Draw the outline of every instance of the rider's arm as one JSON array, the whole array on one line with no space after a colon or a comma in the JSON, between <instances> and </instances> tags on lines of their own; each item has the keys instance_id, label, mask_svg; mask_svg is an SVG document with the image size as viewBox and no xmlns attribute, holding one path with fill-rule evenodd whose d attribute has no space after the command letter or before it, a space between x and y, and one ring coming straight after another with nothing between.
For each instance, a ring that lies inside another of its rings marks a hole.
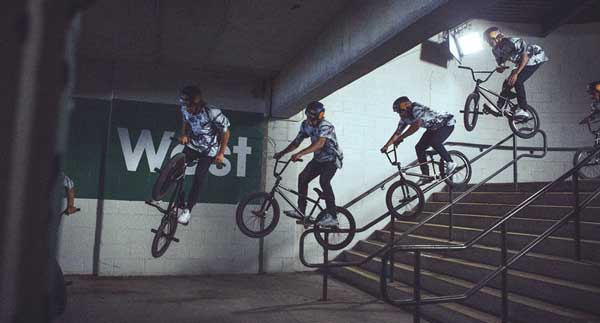
<instances>
[{"instance_id":1,"label":"rider's arm","mask_svg":"<svg viewBox=\"0 0 600 323\"><path fill-rule=\"evenodd\" d=\"M226 131L222 133L221 137L220 135L220 143L219 150L217 154L217 156L223 156L225 152L226 146L227 148L228 141L230 137L230 131L229 129L226 129Z\"/></svg>"},{"instance_id":2,"label":"rider's arm","mask_svg":"<svg viewBox=\"0 0 600 323\"><path fill-rule=\"evenodd\" d=\"M418 120L412 124L408 129L397 138L397 140L401 141L408 137L414 133L419 130L420 127L422 122L421 120Z\"/></svg>"},{"instance_id":3,"label":"rider's arm","mask_svg":"<svg viewBox=\"0 0 600 323\"><path fill-rule=\"evenodd\" d=\"M527 52L528 51L524 51L521 58L519 65L514 71L513 73L516 73L517 75L524 69L527 64L529 60L529 56Z\"/></svg>"},{"instance_id":4,"label":"rider's arm","mask_svg":"<svg viewBox=\"0 0 600 323\"><path fill-rule=\"evenodd\" d=\"M319 150L325 145L327 138L323 137L319 137L319 139L317 140L308 147L295 154L296 157L299 158L303 156L314 152Z\"/></svg>"},{"instance_id":5,"label":"rider's arm","mask_svg":"<svg viewBox=\"0 0 600 323\"><path fill-rule=\"evenodd\" d=\"M181 119L182 121L181 136L188 136L190 132L190 127L183 114L184 113L180 111Z\"/></svg>"}]
</instances>

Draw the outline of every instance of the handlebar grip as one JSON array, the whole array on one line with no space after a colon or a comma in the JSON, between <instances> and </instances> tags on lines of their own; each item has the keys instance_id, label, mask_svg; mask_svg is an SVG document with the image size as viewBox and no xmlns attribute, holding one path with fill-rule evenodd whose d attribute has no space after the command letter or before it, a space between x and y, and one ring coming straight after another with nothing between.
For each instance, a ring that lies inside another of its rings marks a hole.
<instances>
[{"instance_id":1,"label":"handlebar grip","mask_svg":"<svg viewBox=\"0 0 600 323\"><path fill-rule=\"evenodd\" d=\"M224 165L225 167L224 163L215 163L217 169L223 169Z\"/></svg>"}]
</instances>

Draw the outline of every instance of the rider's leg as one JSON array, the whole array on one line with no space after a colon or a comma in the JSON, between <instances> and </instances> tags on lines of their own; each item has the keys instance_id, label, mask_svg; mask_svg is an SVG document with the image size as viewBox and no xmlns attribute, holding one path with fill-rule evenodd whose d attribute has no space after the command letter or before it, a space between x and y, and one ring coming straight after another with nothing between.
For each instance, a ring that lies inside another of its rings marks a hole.
<instances>
[{"instance_id":1,"label":"rider's leg","mask_svg":"<svg viewBox=\"0 0 600 323\"><path fill-rule=\"evenodd\" d=\"M206 176L208 172L209 168L212 163L214 158L206 156L198 157L198 162L196 166L192 187L188 197L186 208L191 211L197 202L201 190Z\"/></svg>"},{"instance_id":2,"label":"rider's leg","mask_svg":"<svg viewBox=\"0 0 600 323\"><path fill-rule=\"evenodd\" d=\"M429 130L427 130L422 136L418 143L416 144L415 149L418 161L421 164L420 167L422 174L429 175L429 169L427 164L426 153L426 149L430 147L430 142L434 132Z\"/></svg>"},{"instance_id":3,"label":"rider's leg","mask_svg":"<svg viewBox=\"0 0 600 323\"><path fill-rule=\"evenodd\" d=\"M452 162L451 156L447 151L443 143L444 143L453 131L455 126L445 126L433 132L430 142L431 147L437 152L444 161L448 162Z\"/></svg>"},{"instance_id":4,"label":"rider's leg","mask_svg":"<svg viewBox=\"0 0 600 323\"><path fill-rule=\"evenodd\" d=\"M329 162L319 163L320 173L319 179L320 185L323 191L326 204L326 208L329 214L334 215L332 216L337 217L336 211L335 196L331 185L331 181L337 170L337 167L335 161Z\"/></svg>"},{"instance_id":5,"label":"rider's leg","mask_svg":"<svg viewBox=\"0 0 600 323\"><path fill-rule=\"evenodd\" d=\"M307 202L306 198L308 191L308 184L315 178L319 175L318 169L316 163L313 159L307 165L302 172L298 175L298 190L299 194L298 199L298 208L302 213L306 213Z\"/></svg>"},{"instance_id":6,"label":"rider's leg","mask_svg":"<svg viewBox=\"0 0 600 323\"><path fill-rule=\"evenodd\" d=\"M539 65L526 66L521 72L517 78L517 80L514 85L515 90L517 94L517 101L520 108L527 111L529 105L527 104L526 93L525 89L524 84L535 72L541 64L537 64Z\"/></svg>"}]
</instances>

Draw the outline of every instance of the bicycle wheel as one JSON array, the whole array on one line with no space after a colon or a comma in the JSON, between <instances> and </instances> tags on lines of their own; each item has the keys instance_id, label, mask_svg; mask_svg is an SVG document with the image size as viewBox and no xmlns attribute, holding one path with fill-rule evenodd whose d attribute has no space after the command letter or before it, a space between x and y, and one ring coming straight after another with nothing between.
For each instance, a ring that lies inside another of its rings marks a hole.
<instances>
[{"instance_id":1,"label":"bicycle wheel","mask_svg":"<svg viewBox=\"0 0 600 323\"><path fill-rule=\"evenodd\" d=\"M161 220L161 223L156 231L152 242L151 249L151 253L154 258L159 258L165 253L169 246L175 234L177 227L177 222L176 213L172 214L167 213ZM169 210L169 211L173 210L177 213L177 208Z\"/></svg>"},{"instance_id":2,"label":"bicycle wheel","mask_svg":"<svg viewBox=\"0 0 600 323\"><path fill-rule=\"evenodd\" d=\"M530 117L525 119L515 119L511 117L508 118L509 127L510 127L514 134L521 138L527 139L533 137L538 131L540 127L540 122L539 117L537 113L534 108L530 107L526 110L530 113Z\"/></svg>"},{"instance_id":3,"label":"bicycle wheel","mask_svg":"<svg viewBox=\"0 0 600 323\"><path fill-rule=\"evenodd\" d=\"M578 171L579 177L586 179L594 179L600 177L600 158L596 157L589 161L586 165L581 167ZM575 155L573 163L575 167L582 161L590 155L591 151L587 150L578 150Z\"/></svg>"},{"instance_id":4,"label":"bicycle wheel","mask_svg":"<svg viewBox=\"0 0 600 323\"><path fill-rule=\"evenodd\" d=\"M477 93L473 92L474 93L469 94L466 100L463 113L465 130L471 131L475 128L477 121L479 112L479 108L478 104L479 96Z\"/></svg>"},{"instance_id":5,"label":"bicycle wheel","mask_svg":"<svg viewBox=\"0 0 600 323\"><path fill-rule=\"evenodd\" d=\"M351 213L347 209L337 206L337 217L339 224L337 227L333 228L321 227L315 224L314 227L314 233L316 239L320 245L329 250L338 250L342 249L352 242L353 239L356 232L356 226L355 221ZM317 217L315 221L317 223L328 213L324 209Z\"/></svg>"},{"instance_id":6,"label":"bicycle wheel","mask_svg":"<svg viewBox=\"0 0 600 323\"><path fill-rule=\"evenodd\" d=\"M273 231L279 221L280 211L278 203L268 192L257 192L249 195L239 203L236 212L236 222L238 227L242 233L249 237L256 238L264 237Z\"/></svg>"},{"instance_id":7,"label":"bicycle wheel","mask_svg":"<svg viewBox=\"0 0 600 323\"><path fill-rule=\"evenodd\" d=\"M453 174L450 178L446 179L446 183L453 186L458 185L468 184L471 178L472 172L471 166L469 161L467 157L462 153L458 151L452 150L448 151L454 163L456 163L456 167ZM444 177L448 175L445 174L445 161L441 159L440 166L440 174L444 174Z\"/></svg>"},{"instance_id":8,"label":"bicycle wheel","mask_svg":"<svg viewBox=\"0 0 600 323\"><path fill-rule=\"evenodd\" d=\"M158 201L162 200L167 194L174 185L176 183L176 179L180 176L185 172L185 154L181 153L178 153L171 158L161 169L160 173L154 184L152 192L152 196L153 200Z\"/></svg>"},{"instance_id":9,"label":"bicycle wheel","mask_svg":"<svg viewBox=\"0 0 600 323\"><path fill-rule=\"evenodd\" d=\"M398 219L409 218L420 214L424 206L424 196L422 191L418 185L408 180L394 182L388 189L386 196L386 203L388 210Z\"/></svg>"}]
</instances>

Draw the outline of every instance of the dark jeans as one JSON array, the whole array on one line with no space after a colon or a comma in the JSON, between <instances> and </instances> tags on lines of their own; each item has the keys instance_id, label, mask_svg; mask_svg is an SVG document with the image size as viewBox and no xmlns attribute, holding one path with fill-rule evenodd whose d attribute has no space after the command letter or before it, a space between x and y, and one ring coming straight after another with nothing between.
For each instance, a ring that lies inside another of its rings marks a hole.
<instances>
[{"instance_id":1,"label":"dark jeans","mask_svg":"<svg viewBox=\"0 0 600 323\"><path fill-rule=\"evenodd\" d=\"M515 90L518 104L521 109L527 110L529 106L527 103L526 94L524 84L537 70L543 63L531 66L525 66L517 78L517 80L514 85ZM500 95L504 97L512 98L513 94L511 92L507 80L503 84L503 89ZM505 99L499 99L497 103L499 108L503 107L505 103Z\"/></svg>"},{"instance_id":2,"label":"dark jeans","mask_svg":"<svg viewBox=\"0 0 600 323\"><path fill-rule=\"evenodd\" d=\"M415 147L416 152L418 160L422 165L420 167L423 174L429 175L429 171L428 164L422 164L427 162L426 155L426 150L431 147L440 155L443 160L447 162L451 162L452 160L449 154L442 143L447 139L454 130L454 126L445 126L433 131L428 129L423 135Z\"/></svg>"},{"instance_id":3,"label":"dark jeans","mask_svg":"<svg viewBox=\"0 0 600 323\"><path fill-rule=\"evenodd\" d=\"M312 160L299 175L298 180L298 190L300 195L298 199L298 208L302 213L306 213L307 202L306 198L308 190L309 183L318 176L320 176L319 180L324 196L327 211L332 215L336 215L335 197L331 185L331 181L337 170L337 167L335 161L327 162L319 162Z\"/></svg>"},{"instance_id":4,"label":"dark jeans","mask_svg":"<svg viewBox=\"0 0 600 323\"><path fill-rule=\"evenodd\" d=\"M191 211L197 202L199 197L200 192L205 178L208 172L209 168L213 161L215 157L208 157L205 153L201 153L195 150L185 147L183 153L185 154L186 162L193 160L197 160L198 161L196 166L192 188L188 196L186 207Z\"/></svg>"}]
</instances>

